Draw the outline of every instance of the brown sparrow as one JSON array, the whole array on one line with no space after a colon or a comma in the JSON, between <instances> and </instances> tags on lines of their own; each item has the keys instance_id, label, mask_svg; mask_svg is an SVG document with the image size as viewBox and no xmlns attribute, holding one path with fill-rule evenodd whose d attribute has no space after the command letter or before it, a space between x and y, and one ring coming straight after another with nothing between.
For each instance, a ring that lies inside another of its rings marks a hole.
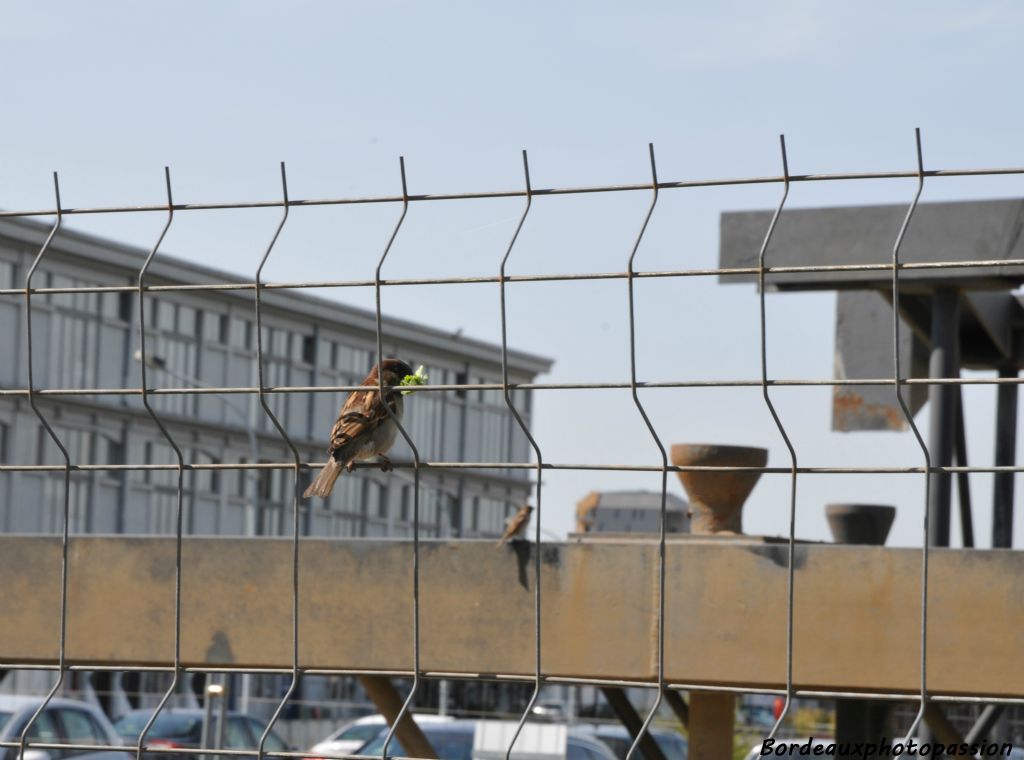
<instances>
[{"instance_id":1,"label":"brown sparrow","mask_svg":"<svg viewBox=\"0 0 1024 760\"><path fill-rule=\"evenodd\" d=\"M356 461L378 458L383 459L382 470L387 471L391 468L390 461L385 455L395 442L398 427L395 421L402 418L404 405L402 392L398 388L384 389L384 404L378 387L378 369L382 370L384 386L398 386L407 375L413 374L412 368L405 362L395 359L384 359L379 365L374 367L359 385L372 387L364 391L354 391L347 397L331 430L328 451L330 458L318 476L303 494L305 498L315 496L328 497L343 468L351 472ZM394 416L388 413L385 402Z\"/></svg>"},{"instance_id":2,"label":"brown sparrow","mask_svg":"<svg viewBox=\"0 0 1024 760\"><path fill-rule=\"evenodd\" d=\"M522 507L518 512L506 521L506 528L497 545L500 547L510 540L517 540L522 538L526 527L530 519L533 507L527 504Z\"/></svg>"}]
</instances>

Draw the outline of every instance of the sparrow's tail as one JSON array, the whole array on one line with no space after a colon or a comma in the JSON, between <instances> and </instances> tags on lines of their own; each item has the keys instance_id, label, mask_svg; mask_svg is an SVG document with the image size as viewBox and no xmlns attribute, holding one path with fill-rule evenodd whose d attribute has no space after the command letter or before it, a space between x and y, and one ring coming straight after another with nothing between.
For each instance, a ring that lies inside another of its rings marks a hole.
<instances>
[{"instance_id":1,"label":"sparrow's tail","mask_svg":"<svg viewBox=\"0 0 1024 760\"><path fill-rule=\"evenodd\" d=\"M308 498L315 495L326 498L330 495L334 486L335 482L343 470L343 464L334 459L330 458L317 477L304 493L304 498Z\"/></svg>"}]
</instances>

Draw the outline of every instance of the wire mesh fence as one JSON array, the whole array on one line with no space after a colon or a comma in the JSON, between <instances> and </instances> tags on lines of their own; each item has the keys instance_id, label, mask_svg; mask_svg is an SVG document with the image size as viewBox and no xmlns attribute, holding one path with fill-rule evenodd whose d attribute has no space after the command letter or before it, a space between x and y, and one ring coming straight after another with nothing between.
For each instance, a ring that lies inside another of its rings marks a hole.
<instances>
[{"instance_id":1,"label":"wire mesh fence","mask_svg":"<svg viewBox=\"0 0 1024 760\"><path fill-rule=\"evenodd\" d=\"M0 472L52 473L62 475L62 490L54 494L59 510L62 558L60 578L59 638L52 664L1 662L0 668L52 671L55 683L16 739L0 743L23 754L28 748L73 750L115 748L47 743L32 738L36 722L73 672L103 670L103 665L71 663L67 656L68 549L73 542L73 484L76 473L168 473L169 521L176 544L174 596L166 601L172 611L173 647L165 662L141 668L170 675L171 680L133 748L134 753L209 754L208 750L159 747L147 741L149 731L187 673L231 673L230 667L186 667L181 659L182 587L186 478L203 473L277 473L285 493L290 493L291 539L291 668L264 668L289 680L254 751L220 751L225 755L303 757L303 753L268 749L267 742L305 675L359 675L362 671L305 668L300 659L300 550L304 528L302 494L312 472L326 464L304 455L308 449L279 418L283 398L366 390L356 383L275 384L266 370L272 365L262 299L271 291L361 287L375 290L373 364L383 361L392 342L381 308L381 293L388 288L489 283L497 286L495 309L501 320L500 382L474 382L467 376L417 387L416 394L460 394L495 390L526 442L521 460L427 459L399 415L385 405L409 456L393 465L409 483L411 586L393 591L411 598L412 668L389 674L412 679L398 717L408 714L425 679L440 677L421 668L421 597L422 477L429 472L499 471L517 476L534 504L532 543L542 545L543 475L553 471L613 471L660 473L660 529L657 539L655 679L643 681L555 677L543 669L542 583L533 586L533 674L494 678L533 686L507 750L507 757L546 684L573 683L654 689L655 696L627 756L632 759L656 715L666 690L696 690L734 694L753 692L781 696L785 705L767 735L774 738L791 715L793 700L800 697L916 700L917 709L907 731L907 740L918 730L929 704L948 702L1016 704L1024 701L998 694L969 696L933 693L928 684L928 638L931 483L934 476L967 473L1017 473L1017 464L971 465L936 462L902 393L915 386L1017 385L1020 377L908 376L901 352L901 301L906 273L1024 267L1024 258L901 261L901 250L926 183L944 178L1024 174L1024 168L926 170L918 132L915 170L868 173L790 174L784 139L779 142L782 173L776 176L674 181L659 180L654 147L649 146L650 182L640 184L533 188L527 155L523 152L523 187L514 190L439 194L409 194L403 161L400 166L401 194L380 197L309 199L289 198L285 165L281 164L281 197L261 202L175 203L169 169L165 175L166 205L63 208L56 173L54 208L0 212L1 218L55 217L21 287L0 288L0 297L23 298L26 386L0 388L0 396L26 400L64 462L56 464L1 464ZM906 474L923 476L925 490L920 559L919 689L914 693L872 693L798 686L793 677L796 520L801 475ZM786 647L777 655L785 664L785 685L779 688L756 688L705 683L674 683L667 677L665 608L668 474L681 472L770 473L788 476ZM771 278L783 275L874 271L890 277L891 331L882 337L893 346L893 373L875 378L829 379L771 378L765 297ZM759 304L760 379L644 381L637 363L637 309L633 285L644 278L757 278ZM519 382L510 371L506 290L519 282L622 281L628 300L630 378L628 382ZM819 263L797 266L772 265L774 233L793 186L843 181L916 179L887 263ZM219 291L253 292L256 385L154 386L149 380L154 352L147 343L150 300L158 293L204 294ZM889 387L921 452L918 466L804 466L772 398L776 389L839 386ZM638 270L633 266L661 195L668 191L767 184L779 188L780 197L761 239L756 266ZM137 299L138 386L96 387L38 387L33 370L40 364L32 317L42 297L124 293ZM757 388L789 455L788 466L674 466L640 392L660 388ZM530 223L531 210L545 198L597 193L644 193L651 198L620 271L549 274L508 274L521 230ZM411 205L501 198L522 199L522 212L491 277L384 278L385 265ZM384 242L373 279L265 282L262 274L293 208L362 204L388 205L396 210L396 220ZM595 464L550 461L533 435L524 393L535 391L583 392L591 390L627 390L660 456L660 462ZM146 274L178 214L246 208L280 209L282 215L250 281L150 284ZM166 222L137 275L137 285L37 286L34 278L69 216L141 212L166 213ZM188 461L165 410L154 400L210 396L254 398L281 455L273 461ZM118 397L139 399L173 456L168 463L137 462L139 451L122 452L124 461L101 462L75 458L53 424L61 398ZM380 374L371 386L382 400L391 389ZM542 552L532 551L533 577L542 578ZM398 719L387 733L382 754L389 757Z\"/></svg>"}]
</instances>

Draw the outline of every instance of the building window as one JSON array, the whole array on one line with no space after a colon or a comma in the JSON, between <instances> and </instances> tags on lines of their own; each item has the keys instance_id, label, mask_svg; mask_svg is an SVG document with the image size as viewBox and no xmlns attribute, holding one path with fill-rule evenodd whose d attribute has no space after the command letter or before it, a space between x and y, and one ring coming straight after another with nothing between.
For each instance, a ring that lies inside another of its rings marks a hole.
<instances>
[{"instance_id":1,"label":"building window","mask_svg":"<svg viewBox=\"0 0 1024 760\"><path fill-rule=\"evenodd\" d=\"M122 292L117 294L118 300L118 318L125 322L131 322L132 320L134 298L134 294L130 292Z\"/></svg>"},{"instance_id":2,"label":"building window","mask_svg":"<svg viewBox=\"0 0 1024 760\"><path fill-rule=\"evenodd\" d=\"M400 515L401 521L406 522L410 521L410 513L412 501L412 487L409 485L403 485L401 489Z\"/></svg>"},{"instance_id":3,"label":"building window","mask_svg":"<svg viewBox=\"0 0 1024 760\"><path fill-rule=\"evenodd\" d=\"M125 447L122 441L105 436L107 452L106 460L108 464L117 465L125 464Z\"/></svg>"},{"instance_id":4,"label":"building window","mask_svg":"<svg viewBox=\"0 0 1024 760\"><path fill-rule=\"evenodd\" d=\"M242 348L246 347L247 335L247 330L246 323L243 319L233 316L230 320L230 344L238 348Z\"/></svg>"},{"instance_id":5,"label":"building window","mask_svg":"<svg viewBox=\"0 0 1024 760\"><path fill-rule=\"evenodd\" d=\"M156 316L153 326L163 331L174 331L176 327L176 305L164 300L154 300L154 311Z\"/></svg>"},{"instance_id":6,"label":"building window","mask_svg":"<svg viewBox=\"0 0 1024 760\"><path fill-rule=\"evenodd\" d=\"M246 483L249 477L249 471L245 469L239 469L237 471L236 496L244 498L246 495ZM247 464L247 460L244 457L240 459L240 464L243 465Z\"/></svg>"},{"instance_id":7,"label":"building window","mask_svg":"<svg viewBox=\"0 0 1024 760\"><path fill-rule=\"evenodd\" d=\"M267 469L260 469L256 471L257 473L257 487L260 500L265 501L270 501L273 497L273 477L274 471ZM266 463L269 461L261 459L261 463Z\"/></svg>"},{"instance_id":8,"label":"building window","mask_svg":"<svg viewBox=\"0 0 1024 760\"><path fill-rule=\"evenodd\" d=\"M12 262L4 261L0 261L0 287L6 288L10 288L14 286L15 272L15 266Z\"/></svg>"},{"instance_id":9,"label":"building window","mask_svg":"<svg viewBox=\"0 0 1024 760\"><path fill-rule=\"evenodd\" d=\"M308 364L315 364L316 356L316 341L314 335L307 335L302 337L302 360Z\"/></svg>"},{"instance_id":10,"label":"building window","mask_svg":"<svg viewBox=\"0 0 1024 760\"><path fill-rule=\"evenodd\" d=\"M226 315L216 313L207 311L202 313L201 317L202 329L202 337L204 341L211 343L218 343L223 344L227 342L227 319Z\"/></svg>"},{"instance_id":11,"label":"building window","mask_svg":"<svg viewBox=\"0 0 1024 760\"><path fill-rule=\"evenodd\" d=\"M193 337L198 335L197 328L197 313L195 309L189 306L179 304L178 309L176 331L180 334Z\"/></svg>"},{"instance_id":12,"label":"building window","mask_svg":"<svg viewBox=\"0 0 1024 760\"><path fill-rule=\"evenodd\" d=\"M44 428L41 426L37 428L36 451L36 464L45 464L47 438L48 434Z\"/></svg>"},{"instance_id":13,"label":"building window","mask_svg":"<svg viewBox=\"0 0 1024 760\"><path fill-rule=\"evenodd\" d=\"M221 471L214 469L194 470L193 482L197 491L202 491L212 494L219 494L221 485ZM194 454L194 460L196 464L204 464L217 465L221 464L221 459L215 456L210 452L202 450L196 450Z\"/></svg>"}]
</instances>

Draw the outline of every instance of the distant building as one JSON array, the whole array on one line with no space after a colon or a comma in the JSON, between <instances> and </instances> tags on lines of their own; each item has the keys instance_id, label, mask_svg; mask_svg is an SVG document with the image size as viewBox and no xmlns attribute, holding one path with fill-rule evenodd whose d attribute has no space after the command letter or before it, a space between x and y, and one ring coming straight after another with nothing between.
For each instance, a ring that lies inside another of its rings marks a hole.
<instances>
[{"instance_id":1,"label":"distant building","mask_svg":"<svg viewBox=\"0 0 1024 760\"><path fill-rule=\"evenodd\" d=\"M627 491L605 492L592 491L577 503L577 533L656 533L660 531L661 493L652 491ZM690 530L689 506L686 501L668 492L666 496L667 518L666 530L672 533L684 533Z\"/></svg>"},{"instance_id":2,"label":"distant building","mask_svg":"<svg viewBox=\"0 0 1024 760\"><path fill-rule=\"evenodd\" d=\"M33 297L34 380L38 388L76 388L82 395L42 396L36 400L76 464L174 464L175 454L135 394L87 394L86 389L139 388L140 376L137 293L129 292L39 293ZM149 385L161 387L254 386L256 373L255 309L252 290L160 291L146 294L147 354L164 368L148 371ZM267 386L336 386L359 383L376 360L375 314L316 296L317 290L270 289L262 295L264 381ZM206 464L289 461L292 454L253 394L152 395L151 404L183 452L185 463ZM498 390L422 394L407 404L405 426L426 461L529 462L531 450ZM205 470L185 475L184 532L193 535L288 535L293 492L290 472L279 470ZM76 470L70 478L71 533L174 534L177 474L172 470ZM421 476L420 537L494 537L533 491L528 470L424 470ZM342 478L329 499L302 500L302 535L314 537L409 537L412 533L412 478L407 470L384 474L368 468ZM432 384L501 383L501 346L385 316L383 352L424 366ZM27 388L25 302L20 287L50 228L34 221L0 219L0 321L0 389ZM54 239L34 277L35 288L134 286L147 251L64 229ZM63 472L0 472L0 533L58 533L63 519ZM323 461L328 431L346 394L341 392L268 393L268 403L306 461ZM11 464L61 464L64 460L21 395L0 396L0 461ZM243 277L159 254L149 268L148 285L195 286L245 281ZM508 353L509 381L526 384L551 367L550 360L512 349ZM532 418L532 391L514 388L511 399L528 423ZM397 461L412 459L407 444L400 438L391 455Z\"/></svg>"}]
</instances>

